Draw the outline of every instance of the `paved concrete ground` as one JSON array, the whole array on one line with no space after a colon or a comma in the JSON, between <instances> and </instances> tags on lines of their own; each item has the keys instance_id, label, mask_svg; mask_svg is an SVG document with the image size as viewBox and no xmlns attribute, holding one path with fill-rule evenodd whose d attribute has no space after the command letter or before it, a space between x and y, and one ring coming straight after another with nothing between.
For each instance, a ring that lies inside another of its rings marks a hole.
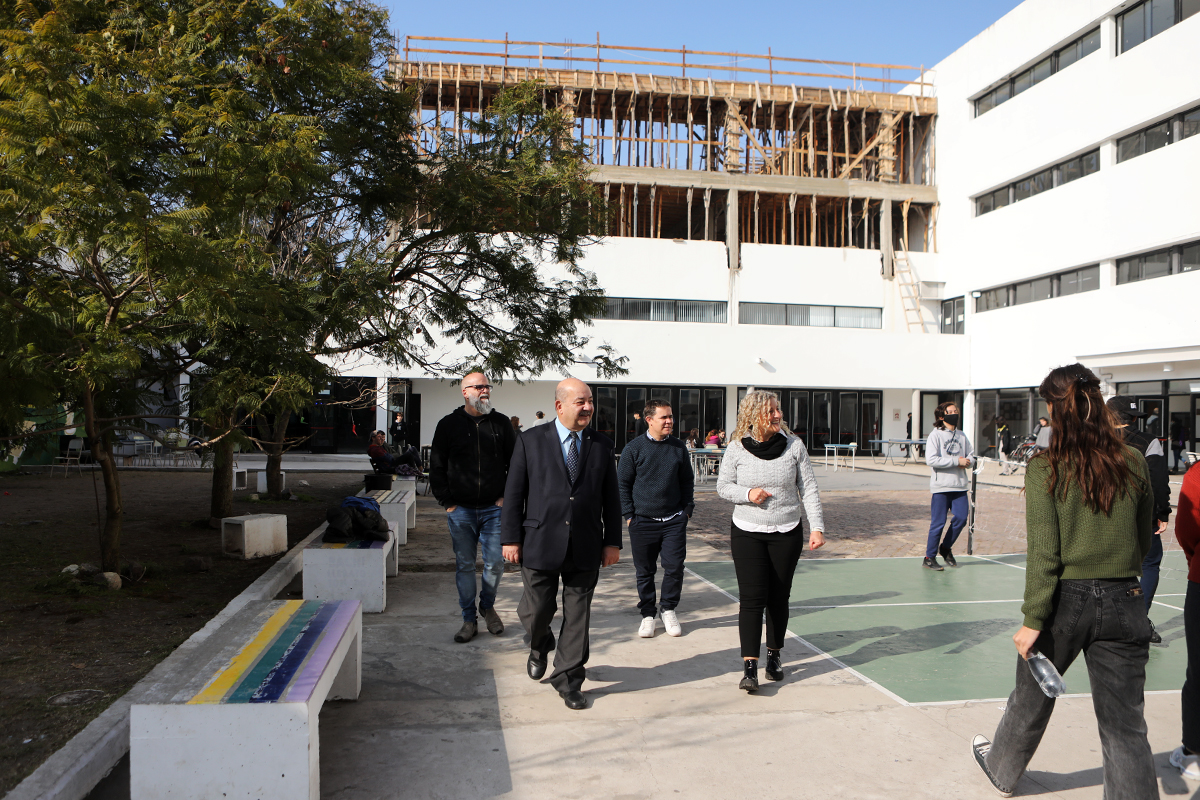
<instances>
[{"instance_id":1,"label":"paved concrete ground","mask_svg":"<svg viewBox=\"0 0 1200 800\"><path fill-rule=\"evenodd\" d=\"M417 525L402 556L405 572L390 580L387 611L364 616L363 692L358 702L329 702L321 713L322 797L343 800L399 798L633 798L688 797L994 798L967 752L974 733L992 734L1003 710L1000 701L907 705L792 638L785 649L785 680L751 696L739 691L735 599L692 574L685 580L681 638L639 639L633 568L627 559L603 573L593 609L587 710L569 711L548 684L528 680L523 669L527 652L515 611L521 589L519 573L505 574L497 606L508 628L502 637L483 634L464 646L451 641L460 623L445 516L432 498L421 497ZM831 540L820 556L917 555L923 547L928 516L927 473L818 471ZM1102 798L1100 746L1089 697L1061 699L1039 752L1018 789L1023 794L1085 800ZM1200 797L1165 761L1179 737L1179 694L1148 694L1146 710L1162 795ZM711 492L702 492L691 528L688 562L728 560L729 504ZM993 519L1019 516L1024 501L1016 492L998 488L987 493ZM1024 551L1022 519L1019 534L996 538L991 553ZM94 800L128 798L115 778ZM847 594L871 588L846 586Z\"/></svg>"},{"instance_id":2,"label":"paved concrete ground","mask_svg":"<svg viewBox=\"0 0 1200 800\"><path fill-rule=\"evenodd\" d=\"M999 702L915 706L903 704L791 639L786 650L786 679L752 696L738 690L737 603L714 587L689 575L681 608L685 636L638 639L633 567L625 561L603 573L593 609L587 710L569 711L548 684L530 681L524 673L526 650L514 610L521 590L515 574L505 576L497 606L509 630L498 638L485 633L465 646L451 641L459 622L451 573L403 574L390 582L388 611L364 617L364 689L358 702L328 704L321 716L322 797L330 798L622 798L699 797L994 798L970 757L967 744L975 733L991 734L1002 713ZM1099 744L1089 698L1062 700L1020 793L1082 799L1102 797ZM1179 736L1179 694L1148 695L1147 712L1163 795L1187 794L1192 790L1165 761ZM726 558L699 538L690 541L689 560Z\"/></svg>"}]
</instances>

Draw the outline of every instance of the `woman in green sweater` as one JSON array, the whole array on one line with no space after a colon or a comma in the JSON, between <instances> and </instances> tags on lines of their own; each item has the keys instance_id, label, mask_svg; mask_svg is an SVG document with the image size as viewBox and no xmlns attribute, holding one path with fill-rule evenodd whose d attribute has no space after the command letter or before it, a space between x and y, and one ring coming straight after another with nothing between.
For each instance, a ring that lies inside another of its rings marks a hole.
<instances>
[{"instance_id":1,"label":"woman in green sweater","mask_svg":"<svg viewBox=\"0 0 1200 800\"><path fill-rule=\"evenodd\" d=\"M1061 675L1082 652L1087 665L1102 746L1105 797L1138 800L1159 797L1143 711L1143 690L1151 629L1138 579L1143 558L1150 546L1153 503L1145 458L1125 444L1103 399L1098 378L1080 363L1053 370L1038 388L1049 409L1052 432L1049 449L1030 460L1026 477L1028 552L1022 628L1013 636L1018 654L1016 683L992 742L978 735L971 744L975 759L998 793L1008 798L1040 743L1055 703L1044 695L1024 661L1034 648L1050 659Z\"/></svg>"}]
</instances>

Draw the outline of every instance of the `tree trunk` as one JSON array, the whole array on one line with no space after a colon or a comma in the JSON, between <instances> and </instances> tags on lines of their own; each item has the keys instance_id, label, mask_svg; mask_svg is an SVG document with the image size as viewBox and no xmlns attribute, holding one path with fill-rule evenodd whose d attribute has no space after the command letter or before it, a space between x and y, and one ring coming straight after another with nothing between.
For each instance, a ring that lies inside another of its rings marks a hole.
<instances>
[{"instance_id":1,"label":"tree trunk","mask_svg":"<svg viewBox=\"0 0 1200 800\"><path fill-rule=\"evenodd\" d=\"M99 435L92 386L86 386L83 396L85 419L85 430L91 443L92 457L100 467L105 489L105 518L99 541L102 570L109 572L120 572L120 543L123 512L119 476L106 437Z\"/></svg>"},{"instance_id":2,"label":"tree trunk","mask_svg":"<svg viewBox=\"0 0 1200 800\"><path fill-rule=\"evenodd\" d=\"M267 494L269 499L276 500L280 499L283 491L281 470L284 445L290 413L281 411L275 418L270 441L267 446L266 477Z\"/></svg>"},{"instance_id":3,"label":"tree trunk","mask_svg":"<svg viewBox=\"0 0 1200 800\"><path fill-rule=\"evenodd\" d=\"M233 476L232 472L234 457L233 449L234 443L231 436L225 436L214 445L214 472L210 504L210 527L219 529L223 518L233 516L232 507Z\"/></svg>"}]
</instances>

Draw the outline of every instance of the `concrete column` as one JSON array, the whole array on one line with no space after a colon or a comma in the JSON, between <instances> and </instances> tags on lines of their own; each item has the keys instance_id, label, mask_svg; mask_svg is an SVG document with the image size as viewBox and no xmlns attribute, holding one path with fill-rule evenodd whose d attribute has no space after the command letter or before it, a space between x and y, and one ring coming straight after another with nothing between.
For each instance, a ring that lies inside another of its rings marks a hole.
<instances>
[{"instance_id":1,"label":"concrete column","mask_svg":"<svg viewBox=\"0 0 1200 800\"><path fill-rule=\"evenodd\" d=\"M727 193L726 212L726 242L729 260L729 269L740 269L740 256L738 216L739 194L738 189L729 189ZM736 313L731 316L736 317Z\"/></svg>"},{"instance_id":2,"label":"concrete column","mask_svg":"<svg viewBox=\"0 0 1200 800\"><path fill-rule=\"evenodd\" d=\"M1099 147L1099 158L1101 169L1103 170L1111 168L1116 165L1116 144L1114 139L1102 141Z\"/></svg>"},{"instance_id":3,"label":"concrete column","mask_svg":"<svg viewBox=\"0 0 1200 800\"><path fill-rule=\"evenodd\" d=\"M880 225L880 233L882 257L882 275L887 280L892 280L894 276L894 261L892 215L892 205L890 199L884 199L881 204Z\"/></svg>"},{"instance_id":4,"label":"concrete column","mask_svg":"<svg viewBox=\"0 0 1200 800\"><path fill-rule=\"evenodd\" d=\"M1116 57L1118 48L1117 35L1117 24L1115 14L1102 19L1100 25L1100 32L1101 40L1100 51L1103 58L1111 59Z\"/></svg>"},{"instance_id":5,"label":"concrete column","mask_svg":"<svg viewBox=\"0 0 1200 800\"><path fill-rule=\"evenodd\" d=\"M728 437L732 437L737 424L738 386L726 386L726 414L725 429Z\"/></svg>"},{"instance_id":6,"label":"concrete column","mask_svg":"<svg viewBox=\"0 0 1200 800\"><path fill-rule=\"evenodd\" d=\"M922 412L921 393L921 389L914 389L912 392L911 408L913 416L912 421L912 438L917 439L923 438L925 432L921 416Z\"/></svg>"},{"instance_id":7,"label":"concrete column","mask_svg":"<svg viewBox=\"0 0 1200 800\"><path fill-rule=\"evenodd\" d=\"M974 451L977 453L979 449L975 434L978 429L976 425L976 411L975 392L972 390L965 390L962 412L961 429L968 437L971 441Z\"/></svg>"},{"instance_id":8,"label":"concrete column","mask_svg":"<svg viewBox=\"0 0 1200 800\"><path fill-rule=\"evenodd\" d=\"M1099 290L1104 291L1109 290L1117 285L1116 260L1105 260L1100 262L1099 267Z\"/></svg>"}]
</instances>

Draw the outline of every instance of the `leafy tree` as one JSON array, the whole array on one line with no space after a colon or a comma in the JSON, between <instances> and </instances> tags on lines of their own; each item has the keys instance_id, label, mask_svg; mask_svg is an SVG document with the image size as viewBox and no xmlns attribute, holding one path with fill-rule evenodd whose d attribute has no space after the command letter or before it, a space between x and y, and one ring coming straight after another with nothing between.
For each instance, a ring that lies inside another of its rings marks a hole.
<instances>
[{"instance_id":1,"label":"leafy tree","mask_svg":"<svg viewBox=\"0 0 1200 800\"><path fill-rule=\"evenodd\" d=\"M569 366L588 341L577 330L604 309L603 292L578 261L603 209L588 176L584 148L570 137L571 118L542 104L537 87L528 84L500 95L463 141L447 134L432 153L417 150L413 93L391 87L385 74L389 40L384 12L369 2L136 0L122 4L59 0L15 3L0 7L0 299L0 375L39 374L40 388L80 411L105 483L107 510L100 548L105 569L118 568L121 521L120 480L112 454L114 434L164 414L149 406L148 389L189 371L204 388L192 398L193 421L204 420L217 453L212 515L229 514L230 449L239 412L299 407L337 359L352 354L431 374L460 373L468 364L517 378ZM621 373L623 360L602 347L601 374ZM16 396L0 391L0 422L15 419Z\"/></svg>"}]
</instances>

